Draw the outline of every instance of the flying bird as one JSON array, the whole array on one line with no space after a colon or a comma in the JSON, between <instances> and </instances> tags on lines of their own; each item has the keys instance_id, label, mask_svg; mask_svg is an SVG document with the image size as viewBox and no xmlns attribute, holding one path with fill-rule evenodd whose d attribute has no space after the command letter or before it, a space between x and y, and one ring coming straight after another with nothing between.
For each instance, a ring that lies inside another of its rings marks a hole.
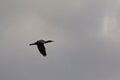
<instances>
[{"instance_id":1,"label":"flying bird","mask_svg":"<svg viewBox=\"0 0 120 80\"><path fill-rule=\"evenodd\" d=\"M29 46L33 45L37 45L37 47L40 52L43 56L47 56L46 52L46 48L45 48L44 44L54 42L51 40L46 40L48 41L43 40L39 40L34 43L28 45L31 45Z\"/></svg>"}]
</instances>

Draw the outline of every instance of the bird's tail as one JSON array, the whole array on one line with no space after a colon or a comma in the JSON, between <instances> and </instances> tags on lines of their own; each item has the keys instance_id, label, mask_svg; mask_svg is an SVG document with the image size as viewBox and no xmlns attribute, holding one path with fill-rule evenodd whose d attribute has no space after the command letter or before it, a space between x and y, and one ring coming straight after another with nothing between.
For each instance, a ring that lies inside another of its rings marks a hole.
<instances>
[{"instance_id":1,"label":"bird's tail","mask_svg":"<svg viewBox=\"0 0 120 80\"><path fill-rule=\"evenodd\" d=\"M29 44L31 46L35 44Z\"/></svg>"},{"instance_id":2,"label":"bird's tail","mask_svg":"<svg viewBox=\"0 0 120 80\"><path fill-rule=\"evenodd\" d=\"M35 45L37 44L35 43L31 43L33 44L29 44L30 46Z\"/></svg>"}]
</instances>

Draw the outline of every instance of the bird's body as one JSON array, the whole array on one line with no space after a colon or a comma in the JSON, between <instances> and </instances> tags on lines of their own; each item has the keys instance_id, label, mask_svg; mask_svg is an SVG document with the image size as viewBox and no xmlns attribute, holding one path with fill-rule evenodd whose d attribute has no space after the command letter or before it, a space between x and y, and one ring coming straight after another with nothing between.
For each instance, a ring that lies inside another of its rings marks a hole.
<instances>
[{"instance_id":1,"label":"bird's body","mask_svg":"<svg viewBox=\"0 0 120 80\"><path fill-rule=\"evenodd\" d=\"M43 56L47 56L46 51L44 44L49 43L54 41L50 40L46 41L42 40L40 40L34 43L30 44L30 46L33 45L37 45L38 49Z\"/></svg>"}]
</instances>

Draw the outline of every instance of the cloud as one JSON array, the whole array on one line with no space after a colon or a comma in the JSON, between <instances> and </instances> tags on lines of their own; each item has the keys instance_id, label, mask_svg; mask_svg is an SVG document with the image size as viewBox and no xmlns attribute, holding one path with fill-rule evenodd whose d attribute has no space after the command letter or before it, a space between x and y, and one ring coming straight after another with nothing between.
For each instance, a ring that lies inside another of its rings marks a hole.
<instances>
[{"instance_id":1,"label":"cloud","mask_svg":"<svg viewBox=\"0 0 120 80\"><path fill-rule=\"evenodd\" d=\"M0 2L0 12L1 10L0 19L0 38L1 42L0 49L1 47L0 54L0 62L1 66L0 71L1 69L0 75L2 75L0 78L3 80L31 80L40 80L38 79L47 80L74 80L72 79L79 80L101 80L112 79L117 80L116 76L119 76L120 71L119 70L120 65L119 62L120 58L119 51L120 53L119 46L119 0L112 1L114 0L89 0L60 0L33 0L13 0L9 1L5 0ZM40 55L36 47L30 47L27 45L39 39L52 39L56 42L46 45L45 44L48 55L49 56L45 58ZM117 41L117 44L113 43Z\"/></svg>"},{"instance_id":2,"label":"cloud","mask_svg":"<svg viewBox=\"0 0 120 80\"><path fill-rule=\"evenodd\" d=\"M102 37L103 35L105 39L106 37L107 41L117 42L118 43L120 39L119 35L120 31L119 26L119 19L117 18L119 13L119 8L118 10L119 6L119 1L115 1L117 2L112 3L112 6L111 4L112 8L110 6L110 10L109 7L105 14L105 16L103 16L101 28L102 28L101 31Z\"/></svg>"}]
</instances>

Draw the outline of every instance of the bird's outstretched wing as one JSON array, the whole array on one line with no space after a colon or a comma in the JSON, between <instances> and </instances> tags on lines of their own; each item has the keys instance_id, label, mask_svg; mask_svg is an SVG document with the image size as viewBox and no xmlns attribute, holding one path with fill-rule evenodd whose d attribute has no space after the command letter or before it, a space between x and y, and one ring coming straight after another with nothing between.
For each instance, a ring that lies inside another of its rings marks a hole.
<instances>
[{"instance_id":1,"label":"bird's outstretched wing","mask_svg":"<svg viewBox=\"0 0 120 80\"><path fill-rule=\"evenodd\" d=\"M46 52L44 44L39 44L37 45L38 49L43 56L46 56L47 55Z\"/></svg>"}]
</instances>

